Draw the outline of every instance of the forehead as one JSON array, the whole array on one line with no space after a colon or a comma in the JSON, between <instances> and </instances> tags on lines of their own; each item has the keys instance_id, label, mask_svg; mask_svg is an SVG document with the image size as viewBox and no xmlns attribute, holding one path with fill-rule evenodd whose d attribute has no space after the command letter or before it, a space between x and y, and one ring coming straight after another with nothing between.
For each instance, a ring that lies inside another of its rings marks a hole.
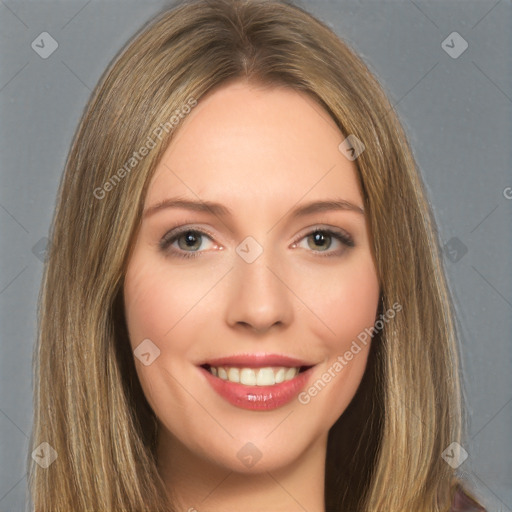
<instances>
[{"instance_id":1,"label":"forehead","mask_svg":"<svg viewBox=\"0 0 512 512\"><path fill-rule=\"evenodd\" d=\"M305 195L309 199L337 194L350 201L360 202L360 192L354 163L345 158L338 148L344 137L329 114L307 94L283 87L263 88L243 82L234 82L216 90L200 100L183 121L158 165L150 184L146 198L146 205L164 200L169 194L227 202L241 206L256 202L262 206L285 202L295 202Z\"/></svg>"}]
</instances>

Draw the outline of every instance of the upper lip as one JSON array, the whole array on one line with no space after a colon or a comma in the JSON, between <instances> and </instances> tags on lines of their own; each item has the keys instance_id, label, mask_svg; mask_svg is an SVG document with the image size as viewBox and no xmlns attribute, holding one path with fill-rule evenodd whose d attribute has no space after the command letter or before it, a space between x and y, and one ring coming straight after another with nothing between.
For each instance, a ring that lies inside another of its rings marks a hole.
<instances>
[{"instance_id":1,"label":"upper lip","mask_svg":"<svg viewBox=\"0 0 512 512\"><path fill-rule=\"evenodd\" d=\"M243 367L251 368L276 366L289 367L309 367L315 364L290 356L277 354L237 354L229 356L211 359L203 362L200 366L207 366L205 365L216 367L222 366Z\"/></svg>"}]
</instances>

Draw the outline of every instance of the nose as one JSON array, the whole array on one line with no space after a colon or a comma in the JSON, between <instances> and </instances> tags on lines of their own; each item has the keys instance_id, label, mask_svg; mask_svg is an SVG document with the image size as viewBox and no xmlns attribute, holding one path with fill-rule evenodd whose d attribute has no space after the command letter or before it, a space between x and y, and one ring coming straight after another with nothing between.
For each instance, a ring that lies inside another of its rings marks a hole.
<instances>
[{"instance_id":1,"label":"nose","mask_svg":"<svg viewBox=\"0 0 512 512\"><path fill-rule=\"evenodd\" d=\"M235 329L244 327L258 333L264 333L273 328L279 328L283 329L291 323L293 315L293 294L287 283L287 274L283 269L284 265L279 264L274 254L269 250L265 250L253 263L249 263L237 255L229 281L228 298L226 302L226 316L228 324Z\"/></svg>"}]
</instances>

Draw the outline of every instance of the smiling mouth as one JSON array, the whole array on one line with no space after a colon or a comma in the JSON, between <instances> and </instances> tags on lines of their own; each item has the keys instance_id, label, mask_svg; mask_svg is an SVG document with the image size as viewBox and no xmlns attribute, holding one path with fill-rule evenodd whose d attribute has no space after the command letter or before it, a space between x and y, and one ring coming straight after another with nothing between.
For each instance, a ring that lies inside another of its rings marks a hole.
<instances>
[{"instance_id":1,"label":"smiling mouth","mask_svg":"<svg viewBox=\"0 0 512 512\"><path fill-rule=\"evenodd\" d=\"M200 366L208 371L212 375L222 380L244 385L249 386L273 386L293 379L298 375L313 367L311 366L290 367L280 366L270 366L254 368L220 365L221 366L212 366L208 364L204 364Z\"/></svg>"}]
</instances>

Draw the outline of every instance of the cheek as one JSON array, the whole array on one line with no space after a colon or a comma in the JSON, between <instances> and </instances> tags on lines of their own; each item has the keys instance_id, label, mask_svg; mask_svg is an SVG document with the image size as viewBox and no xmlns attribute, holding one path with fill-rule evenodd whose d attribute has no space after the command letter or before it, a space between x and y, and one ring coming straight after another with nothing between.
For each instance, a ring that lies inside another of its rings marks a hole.
<instances>
[{"instance_id":1,"label":"cheek","mask_svg":"<svg viewBox=\"0 0 512 512\"><path fill-rule=\"evenodd\" d=\"M304 302L315 315L309 314L309 320L316 337L323 340L324 344L330 346L330 352L335 351L342 353L360 333L374 324L377 313L380 293L378 279L373 262L369 255L355 255L348 263L326 272L325 268L321 273L313 274L309 273L310 278L303 281L301 294L304 298Z\"/></svg>"},{"instance_id":2,"label":"cheek","mask_svg":"<svg viewBox=\"0 0 512 512\"><path fill-rule=\"evenodd\" d=\"M135 357L135 365L137 374L147 400L154 411L160 411L162 404L162 397L169 396L168 389L174 380L168 374L173 374L177 371L173 365L173 361L180 361L186 348L186 344L170 344L169 341L176 332L186 326L186 322L179 322L186 312L186 298L180 293L176 293L176 288L184 288L176 280L176 287L168 285L173 281L166 277L162 267L158 262L136 253L133 257L127 270L124 283L124 291L125 314L130 344L133 352L145 340L150 340L153 345L145 343L152 355L157 353L154 344L159 351L158 356L147 366L143 364ZM181 339L187 339L185 335Z\"/></svg>"},{"instance_id":3,"label":"cheek","mask_svg":"<svg viewBox=\"0 0 512 512\"><path fill-rule=\"evenodd\" d=\"M318 372L308 388L298 396L298 401L312 417L322 418L322 426L330 428L346 409L353 398L360 384L365 371L372 338L367 333L369 328L373 327L377 316L380 293L378 279L372 259L363 256L330 274L328 284L314 288L309 280L309 290L317 290L317 293L309 292L309 301L317 306L313 310L317 317L311 316L310 324L316 338L322 346L326 357Z\"/></svg>"},{"instance_id":4,"label":"cheek","mask_svg":"<svg viewBox=\"0 0 512 512\"><path fill-rule=\"evenodd\" d=\"M131 271L126 274L124 294L125 300L125 311L130 340L133 348L144 339L148 338L154 340L159 339L162 331L165 327L164 322L163 307L167 299L164 287L158 283L154 272L148 271L148 269L140 269Z\"/></svg>"},{"instance_id":5,"label":"cheek","mask_svg":"<svg viewBox=\"0 0 512 512\"><path fill-rule=\"evenodd\" d=\"M148 338L153 340L160 345L170 336L173 329L180 321L195 302L201 291L204 293L204 284L196 286L192 283L183 283L178 273L170 276L164 267L157 262L147 263L134 259L126 274L124 291L126 319L131 342L135 345L143 339Z\"/></svg>"}]
</instances>

